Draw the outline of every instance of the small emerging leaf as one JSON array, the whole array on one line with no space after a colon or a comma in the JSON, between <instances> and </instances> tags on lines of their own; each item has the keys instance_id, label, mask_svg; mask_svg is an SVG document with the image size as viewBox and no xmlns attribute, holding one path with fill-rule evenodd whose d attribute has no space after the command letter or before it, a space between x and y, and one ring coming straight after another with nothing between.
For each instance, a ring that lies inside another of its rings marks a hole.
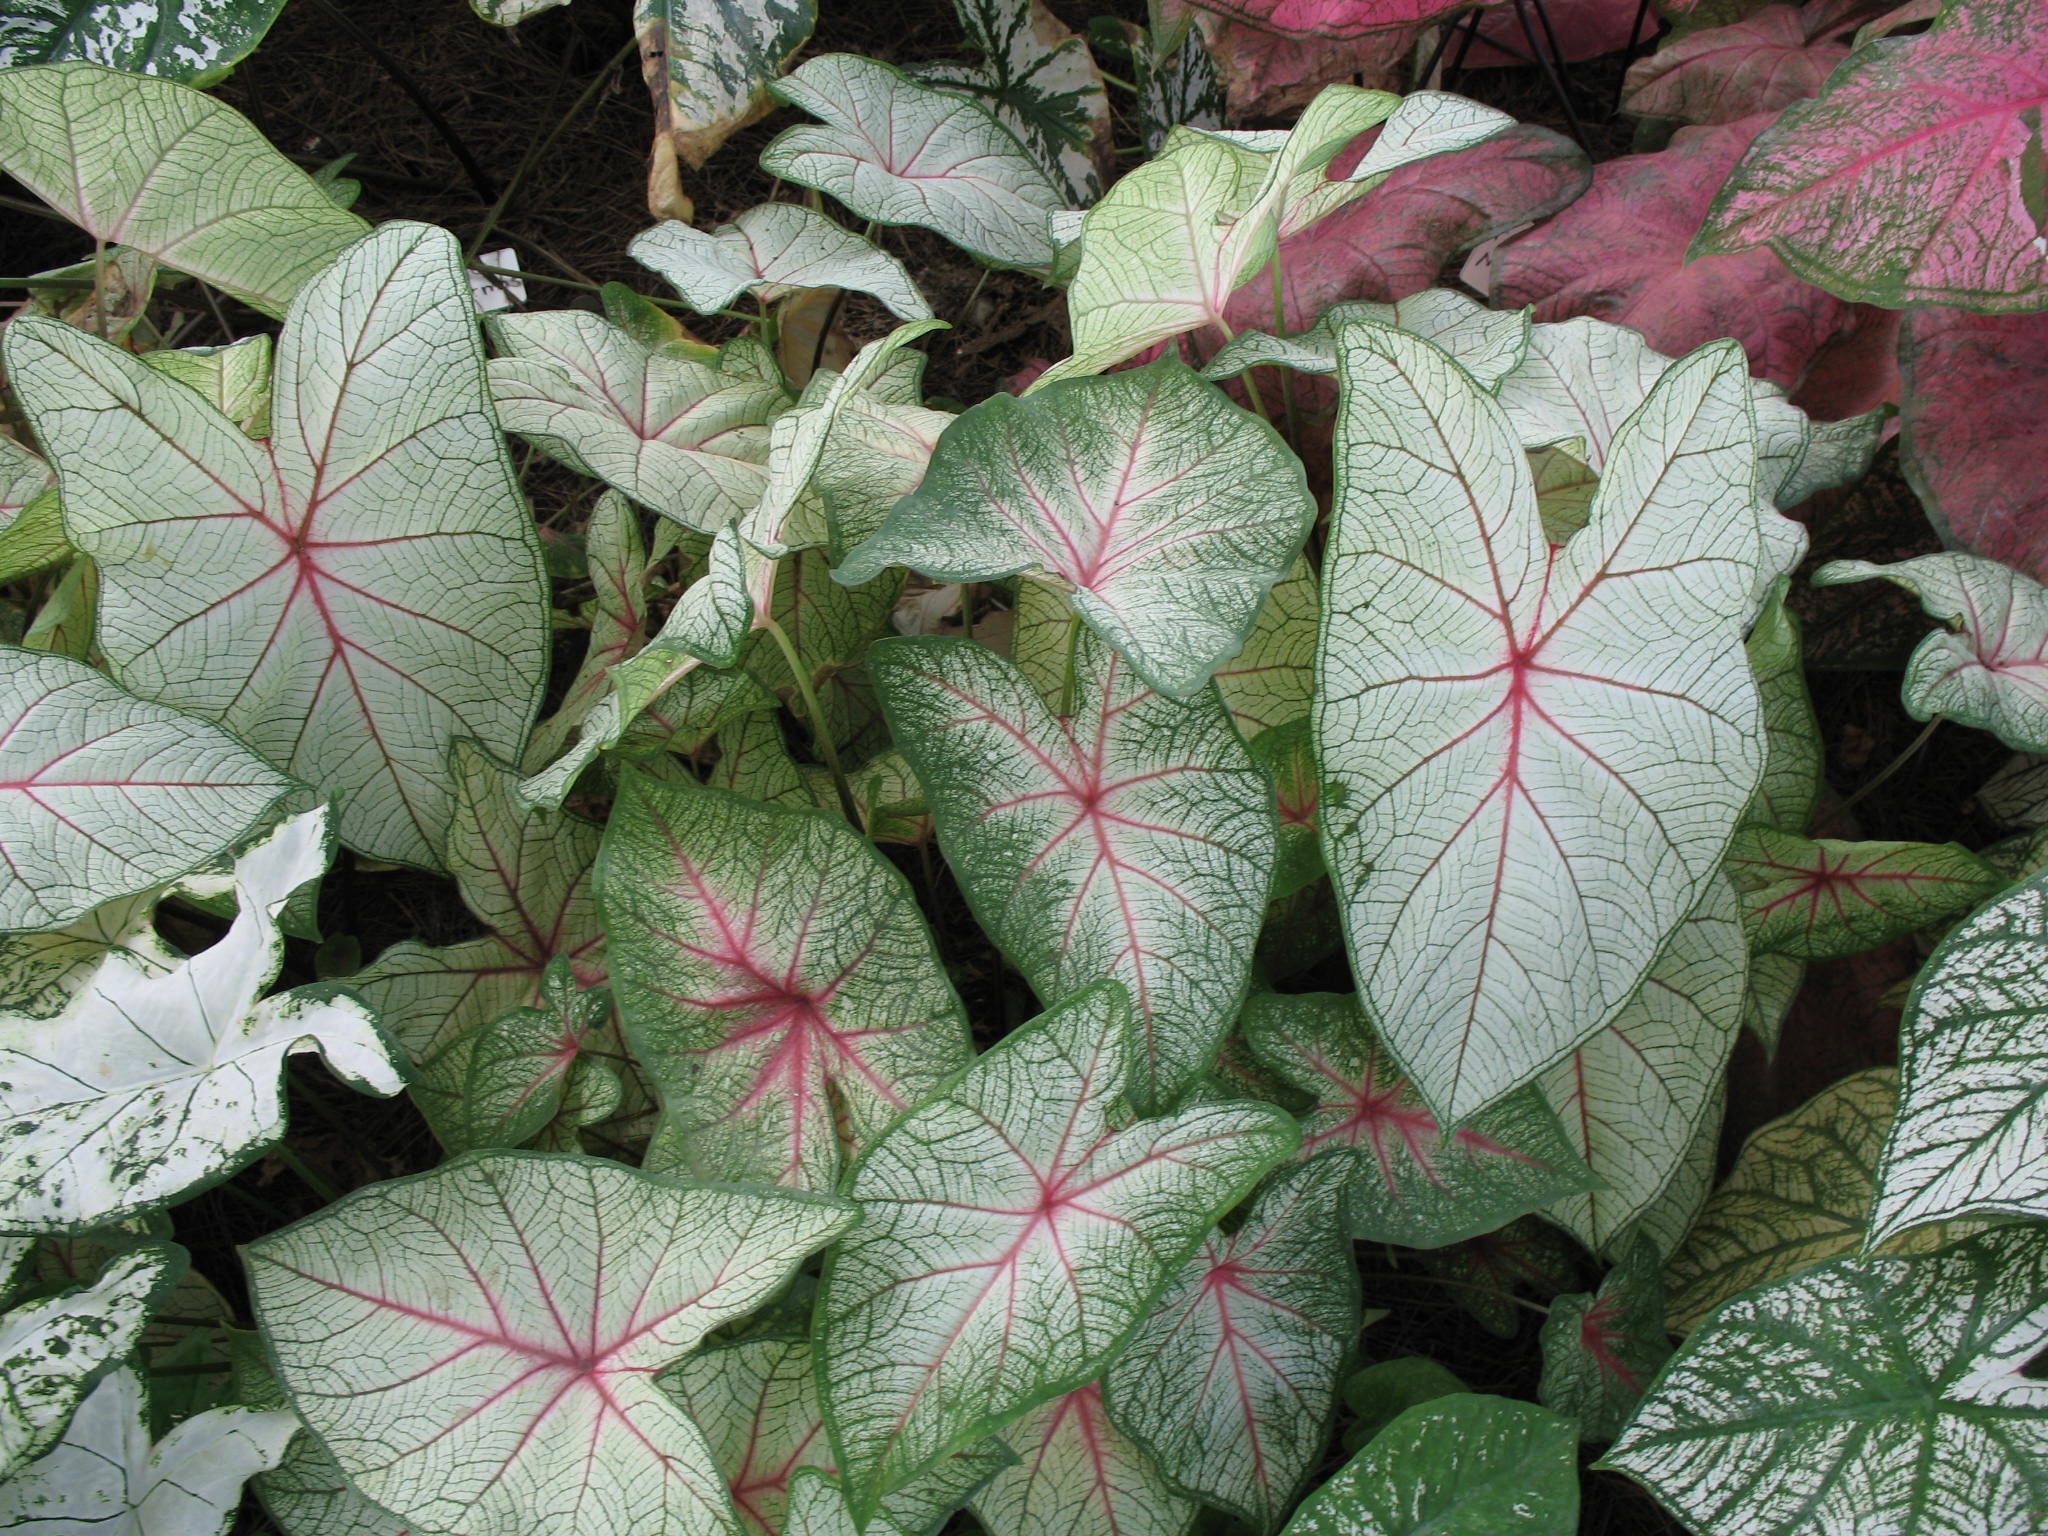
<instances>
[{"instance_id":1,"label":"small emerging leaf","mask_svg":"<svg viewBox=\"0 0 2048 1536\"><path fill-rule=\"evenodd\" d=\"M1541 1333L1544 1366L1539 1400L1555 1411L1577 1418L1583 1440L1610 1442L1626 1423L1655 1372L1672 1351L1664 1323L1665 1306L1657 1245L1639 1233L1624 1250L1595 1293L1556 1297Z\"/></svg>"},{"instance_id":2,"label":"small emerging leaf","mask_svg":"<svg viewBox=\"0 0 2048 1536\"><path fill-rule=\"evenodd\" d=\"M1838 958L1866 952L1892 939L1967 910L2007 884L2003 875L1957 844L1817 841L1765 827L1747 827L1737 834L1725 867L1741 894L1745 923L1758 950L1806 959Z\"/></svg>"}]
</instances>

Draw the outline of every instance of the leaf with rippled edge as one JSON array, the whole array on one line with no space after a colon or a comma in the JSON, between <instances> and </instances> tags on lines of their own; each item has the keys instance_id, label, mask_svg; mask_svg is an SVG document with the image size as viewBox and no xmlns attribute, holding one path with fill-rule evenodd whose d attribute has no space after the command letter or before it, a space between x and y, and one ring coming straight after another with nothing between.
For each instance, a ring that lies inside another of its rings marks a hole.
<instances>
[{"instance_id":1,"label":"leaf with rippled edge","mask_svg":"<svg viewBox=\"0 0 2048 1536\"><path fill-rule=\"evenodd\" d=\"M1816 840L1755 825L1739 830L1724 867L1740 893L1745 923L1758 950L1806 959L1839 958L1866 952L1890 940L1969 910L2008 883L2001 873L1958 844Z\"/></svg>"},{"instance_id":2,"label":"leaf with rippled edge","mask_svg":"<svg viewBox=\"0 0 2048 1536\"><path fill-rule=\"evenodd\" d=\"M108 949L126 948L143 967L160 970L175 966L182 957L157 935L153 926L154 907L164 891L157 888L102 905L62 928L36 932L0 933L0 1012L41 1018L60 1012L68 999L84 985Z\"/></svg>"},{"instance_id":3,"label":"leaf with rippled edge","mask_svg":"<svg viewBox=\"0 0 2048 1536\"><path fill-rule=\"evenodd\" d=\"M1036 1407L1002 1429L1002 1440L1016 1453L1016 1465L999 1472L971 1501L974 1515L993 1536L1186 1536L1200 1506L1174 1493L1142 1448L1121 1432L1104 1408L1101 1385L1092 1383Z\"/></svg>"},{"instance_id":4,"label":"leaf with rippled edge","mask_svg":"<svg viewBox=\"0 0 2048 1536\"><path fill-rule=\"evenodd\" d=\"M253 831L295 785L225 732L198 717L129 695L95 669L61 656L0 646L0 930L48 930L66 927L103 903L144 892L195 869Z\"/></svg>"},{"instance_id":5,"label":"leaf with rippled edge","mask_svg":"<svg viewBox=\"0 0 2048 1536\"><path fill-rule=\"evenodd\" d=\"M838 287L871 294L901 319L911 322L933 318L929 307L899 260L815 211L796 204L764 202L706 234L672 219L643 232L630 243L628 254L670 282L697 313L709 313L728 306L745 291L767 302L799 288Z\"/></svg>"},{"instance_id":6,"label":"leaf with rippled edge","mask_svg":"<svg viewBox=\"0 0 2048 1536\"><path fill-rule=\"evenodd\" d=\"M681 1183L590 1158L482 1151L413 1177L370 1186L243 1250L261 1329L290 1400L362 1495L413 1525L503 1536L612 1536L627 1529L719 1534L736 1530L731 1502L708 1445L653 1377L719 1325L761 1305L810 1254L859 1219L849 1203L800 1191Z\"/></svg>"},{"instance_id":7,"label":"leaf with rippled edge","mask_svg":"<svg viewBox=\"0 0 2048 1536\"><path fill-rule=\"evenodd\" d=\"M965 1018L907 882L857 831L828 813L763 806L722 791L665 786L631 775L614 805L598 864L597 887L617 993L634 1057L651 1076L693 1173L722 1180L776 1182L823 1190L837 1187L843 1162L972 1058Z\"/></svg>"},{"instance_id":8,"label":"leaf with rippled edge","mask_svg":"<svg viewBox=\"0 0 2048 1536\"><path fill-rule=\"evenodd\" d=\"M1353 1170L1347 1157L1326 1156L1279 1171L1263 1184L1233 1232L1212 1231L1172 1283L1104 1379L1111 1418L1148 1451L1170 1485L1267 1531L1278 1528L1327 1445L1336 1408L1340 1368L1361 1326L1357 1268L1339 1212L1339 1196Z\"/></svg>"},{"instance_id":9,"label":"leaf with rippled edge","mask_svg":"<svg viewBox=\"0 0 2048 1536\"><path fill-rule=\"evenodd\" d=\"M1041 998L1062 998L1105 975L1125 983L1136 1009L1140 1044L1132 1088L1135 1105L1161 1109L1208 1066L1245 991L1271 879L1276 835L1270 785L1247 751L1214 692L1179 701L1147 690L1122 660L1084 634L1077 637L1073 717L1056 718L1018 669L984 647L963 640L923 637L882 640L870 651L870 668L896 741L923 784L942 848L979 923Z\"/></svg>"},{"instance_id":10,"label":"leaf with rippled edge","mask_svg":"<svg viewBox=\"0 0 2048 1536\"><path fill-rule=\"evenodd\" d=\"M1704 896L1762 769L1760 708L1740 634L1758 577L1754 418L1740 349L1715 343L1669 369L1609 446L1589 525L1561 548L1546 543L1530 472L1503 406L1435 345L1392 328L1360 324L1341 338L1337 508L1326 556L1316 724L1325 859L1339 893L1361 997L1390 1050L1440 1117L1460 1122L1525 1083L1611 1022L1634 995L1669 936Z\"/></svg>"},{"instance_id":11,"label":"leaf with rippled edge","mask_svg":"<svg viewBox=\"0 0 2048 1536\"><path fill-rule=\"evenodd\" d=\"M430 867L452 805L443 767L451 741L468 735L509 761L523 748L546 676L547 588L536 533L489 405L472 301L453 236L427 225L392 223L353 246L294 299L276 354L271 441L256 444L198 395L94 337L51 320L25 319L6 327L3 352L10 381L58 472L68 532L101 576L98 639L117 681L143 697L209 717L319 793L341 795L340 838L373 857Z\"/></svg>"},{"instance_id":12,"label":"leaf with rippled edge","mask_svg":"<svg viewBox=\"0 0 2048 1536\"><path fill-rule=\"evenodd\" d=\"M1297 1145L1292 1119L1270 1106L1245 1103L1205 1105L1118 1128L1118 1101L1132 1084L1139 1049L1127 995L1115 982L1101 982L1068 999L986 1051L946 1087L897 1121L854 1168L845 1188L863 1207L863 1223L828 1255L817 1313L827 1421L856 1514L873 1511L887 1493L1033 1408L1090 1382L1127 1342L1215 1220Z\"/></svg>"},{"instance_id":13,"label":"leaf with rippled edge","mask_svg":"<svg viewBox=\"0 0 2048 1536\"><path fill-rule=\"evenodd\" d=\"M830 54L811 59L775 86L777 96L825 121L784 130L761 155L762 167L773 175L827 192L857 215L883 225L912 225L932 230L967 251L999 265L1033 268L1048 266L1055 252L1047 221L1067 200L1016 138L988 109L964 96L912 79L886 63L852 54Z\"/></svg>"},{"instance_id":14,"label":"leaf with rippled edge","mask_svg":"<svg viewBox=\"0 0 2048 1536\"><path fill-rule=\"evenodd\" d=\"M2048 588L1993 559L1946 552L1883 565L1859 560L1832 561L1813 574L1815 585L1846 584L1881 576L1914 594L1929 615L1954 629L1931 632L1911 654L1901 689L1907 712L1920 721L1939 715L1988 731L2018 751L2048 752Z\"/></svg>"},{"instance_id":15,"label":"leaf with rippled edge","mask_svg":"<svg viewBox=\"0 0 2048 1536\"><path fill-rule=\"evenodd\" d=\"M2048 1522L2048 1384L2022 1374L2048 1337L2048 1247L2038 1229L2022 1228L1987 1234L1933 1256L1838 1260L1743 1293L1721 1307L1689 1336L1600 1466L1635 1478L1693 1529L1771 1536L2028 1536Z\"/></svg>"},{"instance_id":16,"label":"leaf with rippled edge","mask_svg":"<svg viewBox=\"0 0 2048 1536\"><path fill-rule=\"evenodd\" d=\"M1658 1368L1672 1351L1665 1329L1665 1304L1657 1243L1640 1232L1626 1245L1596 1291L1557 1297L1552 1303L1540 1335L1544 1369L1538 1399L1554 1411L1577 1419L1583 1440L1610 1442L1625 1424Z\"/></svg>"},{"instance_id":17,"label":"leaf with rippled edge","mask_svg":"<svg viewBox=\"0 0 2048 1536\"><path fill-rule=\"evenodd\" d=\"M1348 1229L1356 1239L1432 1249L1494 1230L1511 1219L1598 1184L1535 1087L1525 1087L1447 1133L1374 1036L1354 996L1330 994L1261 994L1250 999L1238 1026L1261 1065L1310 1097L1313 1105L1302 1117L1305 1157L1339 1147L1352 1149L1352 1172L1342 1202Z\"/></svg>"},{"instance_id":18,"label":"leaf with rippled edge","mask_svg":"<svg viewBox=\"0 0 2048 1536\"><path fill-rule=\"evenodd\" d=\"M229 107L184 85L79 61L0 70L0 167L97 239L139 251L228 292L267 314L280 316L295 293L370 228L362 219L336 205L325 189L272 148L249 122Z\"/></svg>"}]
</instances>

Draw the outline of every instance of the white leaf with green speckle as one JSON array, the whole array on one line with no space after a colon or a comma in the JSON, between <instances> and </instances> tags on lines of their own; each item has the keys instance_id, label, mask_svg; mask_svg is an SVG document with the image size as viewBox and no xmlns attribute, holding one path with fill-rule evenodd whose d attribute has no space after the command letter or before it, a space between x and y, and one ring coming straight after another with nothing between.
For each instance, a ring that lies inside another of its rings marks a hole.
<instances>
[{"instance_id":1,"label":"white leaf with green speckle","mask_svg":"<svg viewBox=\"0 0 2048 1536\"><path fill-rule=\"evenodd\" d=\"M628 254L669 281L699 314L727 307L744 291L768 301L800 288L839 287L869 293L905 321L932 319L931 310L899 260L811 209L789 203L765 203L749 208L733 221L705 234L677 221L663 222L633 239Z\"/></svg>"}]
</instances>

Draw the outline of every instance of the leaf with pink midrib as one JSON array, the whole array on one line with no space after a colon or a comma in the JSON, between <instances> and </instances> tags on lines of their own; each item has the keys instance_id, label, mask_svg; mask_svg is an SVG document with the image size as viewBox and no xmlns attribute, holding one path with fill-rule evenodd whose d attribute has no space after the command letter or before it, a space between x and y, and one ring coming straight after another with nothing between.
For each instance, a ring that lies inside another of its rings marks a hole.
<instances>
[{"instance_id":1,"label":"leaf with pink midrib","mask_svg":"<svg viewBox=\"0 0 2048 1536\"><path fill-rule=\"evenodd\" d=\"M1874 949L1896 937L1969 910L2008 883L2005 876L1957 844L1814 840L1761 825L1742 830L1731 847L1726 869L1741 893L1745 921L1758 951L1811 959L1842 958Z\"/></svg>"},{"instance_id":2,"label":"leaf with pink midrib","mask_svg":"<svg viewBox=\"0 0 2048 1536\"><path fill-rule=\"evenodd\" d=\"M970 1508L991 1536L1184 1536L1200 1507L1169 1489L1147 1454L1116 1427L1105 1410L1100 1383L1091 1383L1041 1405L1005 1427L1002 1438L1016 1453L1018 1464L999 1473L975 1496Z\"/></svg>"},{"instance_id":3,"label":"leaf with pink midrib","mask_svg":"<svg viewBox=\"0 0 2048 1536\"><path fill-rule=\"evenodd\" d=\"M1665 1301L1660 1254L1650 1237L1638 1232L1595 1292L1562 1296L1553 1301L1541 1337L1545 1365L1538 1398L1547 1408L1578 1419L1582 1439L1607 1442L1619 1432L1672 1347L1665 1331Z\"/></svg>"}]
</instances>

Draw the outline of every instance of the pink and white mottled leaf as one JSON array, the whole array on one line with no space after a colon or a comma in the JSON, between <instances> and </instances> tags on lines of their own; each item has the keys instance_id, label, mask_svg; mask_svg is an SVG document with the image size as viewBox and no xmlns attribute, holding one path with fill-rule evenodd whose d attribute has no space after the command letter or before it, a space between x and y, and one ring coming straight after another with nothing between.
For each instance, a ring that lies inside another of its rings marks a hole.
<instances>
[{"instance_id":1,"label":"pink and white mottled leaf","mask_svg":"<svg viewBox=\"0 0 2048 1536\"><path fill-rule=\"evenodd\" d=\"M2048 16L2034 0L1981 0L1945 7L1924 36L1882 39L1859 49L1835 72L1817 99L1794 104L1765 129L1716 193L1694 249L1706 256L1767 245L1803 278L1844 299L1891 307L1942 303L1987 313L2031 312L2048 303L2048 185L2044 185L2042 114L2048 103Z\"/></svg>"},{"instance_id":2,"label":"pink and white mottled leaf","mask_svg":"<svg viewBox=\"0 0 2048 1536\"><path fill-rule=\"evenodd\" d=\"M1339 1213L1339 1194L1352 1173L1347 1158L1326 1156L1282 1170L1264 1184L1233 1232L1212 1231L1157 1302L1151 1314L1105 1377L1107 1401L1115 1422L1147 1449L1171 1486L1267 1531L1278 1528L1328 1444L1337 1402L1339 1373L1361 1325L1357 1268Z\"/></svg>"},{"instance_id":3,"label":"pink and white mottled leaf","mask_svg":"<svg viewBox=\"0 0 2048 1536\"><path fill-rule=\"evenodd\" d=\"M415 1526L487 1536L610 1536L633 1529L701 1536L737 1530L730 1500L704 1437L653 1378L717 1326L758 1306L816 1249L853 1226L859 1213L846 1202L800 1191L683 1184L596 1159L482 1151L414 1177L370 1186L244 1249L260 1326L292 1403L364 1496Z\"/></svg>"},{"instance_id":4,"label":"pink and white mottled leaf","mask_svg":"<svg viewBox=\"0 0 2048 1536\"><path fill-rule=\"evenodd\" d=\"M845 1158L858 1153L895 1117L922 1099L972 1058L965 1018L906 880L855 830L829 813L762 806L721 791L665 786L635 774L615 802L598 864L597 883L614 980L633 1053L660 1092L670 1134L681 1138L687 1163L700 1177L834 1189Z\"/></svg>"},{"instance_id":5,"label":"pink and white mottled leaf","mask_svg":"<svg viewBox=\"0 0 2048 1536\"><path fill-rule=\"evenodd\" d=\"M875 1509L885 1494L1039 1405L1089 1383L1126 1343L1212 1223L1297 1145L1294 1123L1271 1105L1210 1104L1118 1128L1119 1100L1132 1084L1138 1047L1126 993L1105 981L1073 996L987 1051L941 1092L904 1116L868 1151L847 1182L864 1220L828 1257L817 1312L828 1424L856 1514Z\"/></svg>"},{"instance_id":6,"label":"pink and white mottled leaf","mask_svg":"<svg viewBox=\"0 0 2048 1536\"><path fill-rule=\"evenodd\" d=\"M1104 1408L1101 1385L1092 1383L1042 1404L1003 1428L1002 1441L1016 1452L1017 1465L998 1472L972 1500L971 1509L991 1536L1186 1536L1200 1506L1170 1489L1148 1455L1116 1426Z\"/></svg>"},{"instance_id":7,"label":"pink and white mottled leaf","mask_svg":"<svg viewBox=\"0 0 2048 1536\"><path fill-rule=\"evenodd\" d=\"M644 232L631 242L627 253L671 283L695 311L706 314L729 305L745 291L767 302L804 287L840 287L870 294L904 321L931 319L930 308L899 260L809 208L789 203L763 203L749 208L733 221L706 233L671 219Z\"/></svg>"},{"instance_id":8,"label":"pink and white mottled leaf","mask_svg":"<svg viewBox=\"0 0 2048 1536\"><path fill-rule=\"evenodd\" d=\"M1748 826L1736 834L1725 868L1740 894L1745 925L1757 950L1808 959L1832 959L1863 953L1902 935L1969 910L2008 883L2004 875L1956 843L1860 842L1810 839L1764 826Z\"/></svg>"},{"instance_id":9,"label":"pink and white mottled leaf","mask_svg":"<svg viewBox=\"0 0 2048 1536\"><path fill-rule=\"evenodd\" d=\"M1696 124L1726 124L1759 112L1776 111L1818 93L1834 67L1850 54L1848 46L1834 41L1810 40L1806 20L1795 6L1772 4L1731 25L1686 33L1629 67L1621 108L1636 115Z\"/></svg>"},{"instance_id":10,"label":"pink and white mottled leaf","mask_svg":"<svg viewBox=\"0 0 2048 1536\"><path fill-rule=\"evenodd\" d=\"M1316 726L1325 859L1340 894L1360 996L1390 1050L1440 1118L1462 1123L1613 1022L1672 933L1705 894L1762 768L1759 703L1739 633L1757 580L1756 431L1742 358L1727 342L1704 348L1668 371L1611 444L1588 526L1561 548L1546 543L1528 465L1503 407L1436 346L1397 330L1366 324L1341 338L1337 507L1326 562Z\"/></svg>"},{"instance_id":11,"label":"pink and white mottled leaf","mask_svg":"<svg viewBox=\"0 0 2048 1536\"><path fill-rule=\"evenodd\" d=\"M139 695L213 719L296 778L341 800L341 840L376 857L432 867L451 805L443 768L451 741L467 735L509 761L522 750L546 675L547 591L536 534L489 406L472 301L453 236L425 225L392 223L352 247L294 298L277 351L270 442L256 444L197 394L119 350L58 322L26 318L5 329L7 375L58 472L68 532L101 577L97 638L117 681Z\"/></svg>"},{"instance_id":12,"label":"pink and white mottled leaf","mask_svg":"<svg viewBox=\"0 0 2048 1536\"><path fill-rule=\"evenodd\" d=\"M191 871L250 833L293 787L293 783L212 723L126 693L100 672L64 656L0 647L0 930L48 930L68 925L103 903L141 893Z\"/></svg>"},{"instance_id":13,"label":"pink and white mottled leaf","mask_svg":"<svg viewBox=\"0 0 2048 1536\"><path fill-rule=\"evenodd\" d=\"M1665 1304L1658 1246L1639 1232L1627 1245L1596 1291L1554 1298L1542 1330L1543 1371L1538 1400L1556 1412L1577 1419L1582 1440L1606 1443L1620 1431L1671 1349L1664 1322Z\"/></svg>"},{"instance_id":14,"label":"pink and white mottled leaf","mask_svg":"<svg viewBox=\"0 0 2048 1536\"><path fill-rule=\"evenodd\" d=\"M1521 1088L1453 1130L1445 1131L1381 1046L1354 997L1334 994L1260 994L1250 1001L1239 1025L1258 1061L1290 1086L1310 1096L1312 1107L1302 1113L1304 1157L1349 1148L1350 1177L1341 1201L1347 1227L1356 1239L1432 1249L1495 1230L1508 1221L1598 1184L1534 1085Z\"/></svg>"},{"instance_id":15,"label":"pink and white mottled leaf","mask_svg":"<svg viewBox=\"0 0 2048 1536\"><path fill-rule=\"evenodd\" d=\"M895 738L923 784L942 847L980 924L1043 1000L1063 999L1099 977L1114 977L1128 988L1137 1013L1140 1048L1130 1092L1141 1109L1166 1107L1209 1064L1243 995L1271 881L1276 836L1270 788L1213 691L1183 702L1147 690L1115 654L1080 634L1075 654L1074 715L1058 719L1013 664L972 642L932 637L886 639L871 650L871 668Z\"/></svg>"}]
</instances>

